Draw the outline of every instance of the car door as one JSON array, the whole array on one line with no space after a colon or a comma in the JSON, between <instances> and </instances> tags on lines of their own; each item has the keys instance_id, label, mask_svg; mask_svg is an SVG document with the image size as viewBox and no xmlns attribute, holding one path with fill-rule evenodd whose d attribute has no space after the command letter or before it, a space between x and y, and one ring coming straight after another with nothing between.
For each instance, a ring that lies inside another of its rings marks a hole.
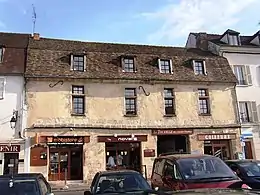
<instances>
[{"instance_id":1,"label":"car door","mask_svg":"<svg viewBox=\"0 0 260 195\"><path fill-rule=\"evenodd\" d=\"M38 180L39 186L41 193L41 195L45 195L51 193L51 188L49 184L45 179L44 177L39 177Z\"/></svg>"},{"instance_id":2,"label":"car door","mask_svg":"<svg viewBox=\"0 0 260 195\"><path fill-rule=\"evenodd\" d=\"M159 191L162 187L163 189L163 183L162 178L164 165L165 159L155 159L153 168L151 180L153 190L154 189L157 187L159 188Z\"/></svg>"},{"instance_id":3,"label":"car door","mask_svg":"<svg viewBox=\"0 0 260 195\"><path fill-rule=\"evenodd\" d=\"M165 191L173 190L172 187L173 183L173 179L172 181L174 174L174 163L168 160L166 160L164 164L163 173L162 177L163 185L162 190Z\"/></svg>"}]
</instances>

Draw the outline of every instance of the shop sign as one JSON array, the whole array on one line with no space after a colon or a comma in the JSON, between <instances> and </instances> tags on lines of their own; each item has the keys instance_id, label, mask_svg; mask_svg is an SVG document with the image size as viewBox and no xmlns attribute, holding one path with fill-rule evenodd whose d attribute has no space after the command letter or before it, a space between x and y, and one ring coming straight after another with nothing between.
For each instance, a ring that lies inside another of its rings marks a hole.
<instances>
[{"instance_id":1,"label":"shop sign","mask_svg":"<svg viewBox=\"0 0 260 195\"><path fill-rule=\"evenodd\" d=\"M0 145L0 152L5 152L6 153L10 152L11 153L16 152L20 152L20 145Z\"/></svg>"},{"instance_id":2,"label":"shop sign","mask_svg":"<svg viewBox=\"0 0 260 195\"><path fill-rule=\"evenodd\" d=\"M84 137L79 136L77 137L78 136L71 137L65 136L67 137L63 136L65 137L47 137L47 143L59 143L68 144L72 143L83 144L84 142Z\"/></svg>"},{"instance_id":3,"label":"shop sign","mask_svg":"<svg viewBox=\"0 0 260 195\"><path fill-rule=\"evenodd\" d=\"M153 149L145 149L144 152L144 157L155 157L155 150Z\"/></svg>"},{"instance_id":4,"label":"shop sign","mask_svg":"<svg viewBox=\"0 0 260 195\"><path fill-rule=\"evenodd\" d=\"M236 134L199 134L197 135L198 139L199 140L201 141L206 140L225 140L236 139Z\"/></svg>"},{"instance_id":5,"label":"shop sign","mask_svg":"<svg viewBox=\"0 0 260 195\"><path fill-rule=\"evenodd\" d=\"M126 135L126 136L98 136L98 142L138 142L147 141L147 135L139 135L131 136Z\"/></svg>"},{"instance_id":6,"label":"shop sign","mask_svg":"<svg viewBox=\"0 0 260 195\"><path fill-rule=\"evenodd\" d=\"M174 130L152 130L152 135L188 135L193 134L193 130L181 129L176 129Z\"/></svg>"}]
</instances>

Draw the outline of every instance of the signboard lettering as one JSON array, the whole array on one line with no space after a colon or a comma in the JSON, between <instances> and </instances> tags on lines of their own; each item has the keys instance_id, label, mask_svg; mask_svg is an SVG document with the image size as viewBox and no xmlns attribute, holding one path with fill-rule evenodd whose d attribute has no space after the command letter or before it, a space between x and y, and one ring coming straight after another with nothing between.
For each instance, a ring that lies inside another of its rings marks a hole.
<instances>
[{"instance_id":1,"label":"signboard lettering","mask_svg":"<svg viewBox=\"0 0 260 195\"><path fill-rule=\"evenodd\" d=\"M20 152L20 145L0 145L0 152Z\"/></svg>"},{"instance_id":2,"label":"signboard lettering","mask_svg":"<svg viewBox=\"0 0 260 195\"><path fill-rule=\"evenodd\" d=\"M83 137L47 137L47 143L83 143L83 139L84 141Z\"/></svg>"},{"instance_id":3,"label":"signboard lettering","mask_svg":"<svg viewBox=\"0 0 260 195\"><path fill-rule=\"evenodd\" d=\"M175 129L173 130L152 130L152 134L155 135L188 135L193 134L193 130L185 130L179 129Z\"/></svg>"},{"instance_id":4,"label":"signboard lettering","mask_svg":"<svg viewBox=\"0 0 260 195\"><path fill-rule=\"evenodd\" d=\"M147 141L147 135L136 135L132 137L131 135L127 135L123 136L119 135L120 136L98 136L98 142L138 142Z\"/></svg>"},{"instance_id":5,"label":"signboard lettering","mask_svg":"<svg viewBox=\"0 0 260 195\"><path fill-rule=\"evenodd\" d=\"M198 140L225 140L236 139L236 134L198 134Z\"/></svg>"}]
</instances>

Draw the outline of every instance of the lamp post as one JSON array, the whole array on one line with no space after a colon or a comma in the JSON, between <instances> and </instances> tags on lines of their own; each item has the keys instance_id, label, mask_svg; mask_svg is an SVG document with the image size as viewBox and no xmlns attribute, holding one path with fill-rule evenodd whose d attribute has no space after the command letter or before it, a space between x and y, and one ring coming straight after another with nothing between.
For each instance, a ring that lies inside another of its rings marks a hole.
<instances>
[{"instance_id":1,"label":"lamp post","mask_svg":"<svg viewBox=\"0 0 260 195\"><path fill-rule=\"evenodd\" d=\"M12 129L15 129L17 121L17 119L18 111L14 111L13 113L13 117L12 115L10 122L10 125Z\"/></svg>"}]
</instances>

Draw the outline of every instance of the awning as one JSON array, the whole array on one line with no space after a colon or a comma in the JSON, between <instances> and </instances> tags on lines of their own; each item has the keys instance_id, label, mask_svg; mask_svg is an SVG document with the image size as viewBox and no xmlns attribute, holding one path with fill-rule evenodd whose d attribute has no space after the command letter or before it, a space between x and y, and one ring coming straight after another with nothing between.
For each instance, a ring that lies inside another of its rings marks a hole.
<instances>
[{"instance_id":1,"label":"awning","mask_svg":"<svg viewBox=\"0 0 260 195\"><path fill-rule=\"evenodd\" d=\"M244 132L240 135L244 138L253 138L253 134L250 132Z\"/></svg>"}]
</instances>

